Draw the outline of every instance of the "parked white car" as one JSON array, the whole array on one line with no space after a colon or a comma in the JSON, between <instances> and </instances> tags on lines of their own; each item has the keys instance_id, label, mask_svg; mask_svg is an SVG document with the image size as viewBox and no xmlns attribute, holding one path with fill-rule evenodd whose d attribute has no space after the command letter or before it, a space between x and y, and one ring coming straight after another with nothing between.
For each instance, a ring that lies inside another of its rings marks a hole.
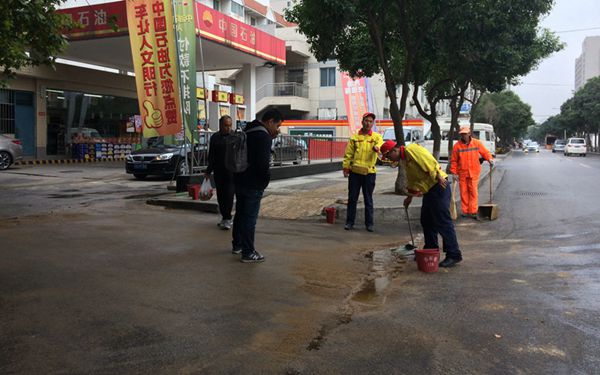
<instances>
[{"instance_id":1,"label":"parked white car","mask_svg":"<svg viewBox=\"0 0 600 375\"><path fill-rule=\"evenodd\" d=\"M569 138L565 147L564 151L564 155L567 156L577 154L585 157L587 152L587 147L586 142L584 138Z\"/></svg>"},{"instance_id":2,"label":"parked white car","mask_svg":"<svg viewBox=\"0 0 600 375\"><path fill-rule=\"evenodd\" d=\"M6 135L0 134L0 170L4 170L9 168L14 162L19 161L22 157L22 148L21 141Z\"/></svg>"}]
</instances>

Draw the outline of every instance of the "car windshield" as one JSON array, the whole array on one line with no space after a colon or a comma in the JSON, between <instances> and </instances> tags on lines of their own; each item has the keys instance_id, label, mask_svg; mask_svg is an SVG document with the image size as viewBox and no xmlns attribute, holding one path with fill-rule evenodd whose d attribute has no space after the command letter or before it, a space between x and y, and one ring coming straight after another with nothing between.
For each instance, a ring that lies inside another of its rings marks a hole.
<instances>
[{"instance_id":1,"label":"car windshield","mask_svg":"<svg viewBox=\"0 0 600 375\"><path fill-rule=\"evenodd\" d=\"M554 143L557 145L562 145L566 144L566 141L562 140L558 140Z\"/></svg>"},{"instance_id":2,"label":"car windshield","mask_svg":"<svg viewBox=\"0 0 600 375\"><path fill-rule=\"evenodd\" d=\"M573 144L584 144L585 142L585 140L583 139L572 139L571 142Z\"/></svg>"}]
</instances>

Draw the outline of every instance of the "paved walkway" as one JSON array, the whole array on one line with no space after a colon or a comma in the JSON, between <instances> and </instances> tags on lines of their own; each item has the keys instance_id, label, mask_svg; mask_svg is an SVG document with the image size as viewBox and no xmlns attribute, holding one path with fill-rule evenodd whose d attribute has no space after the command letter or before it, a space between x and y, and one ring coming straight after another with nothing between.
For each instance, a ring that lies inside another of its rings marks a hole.
<instances>
[{"instance_id":1,"label":"paved walkway","mask_svg":"<svg viewBox=\"0 0 600 375\"><path fill-rule=\"evenodd\" d=\"M328 173L294 178L284 180L272 181L266 191L261 204L260 216L264 218L291 220L323 220L323 208L330 206L336 206L338 222L342 221L345 217L347 194L347 179L343 177L342 171ZM375 215L375 222L405 222L406 216L402 203L404 197L394 194L394 187L397 170L387 167L379 167L374 195ZM181 193L149 200L151 204L163 205L175 208L193 209L209 212L218 213L216 195L208 202L190 200L186 193ZM489 169L483 168L480 184L482 188L480 192L481 202L487 202L489 198L485 183ZM410 218L419 219L421 199L415 198L409 209ZM357 224L361 222L361 218L365 216L361 198L358 205L357 216ZM507 155L499 155L498 159L499 163ZM457 203L460 197L457 190ZM447 166L443 163L442 168Z\"/></svg>"}]
</instances>

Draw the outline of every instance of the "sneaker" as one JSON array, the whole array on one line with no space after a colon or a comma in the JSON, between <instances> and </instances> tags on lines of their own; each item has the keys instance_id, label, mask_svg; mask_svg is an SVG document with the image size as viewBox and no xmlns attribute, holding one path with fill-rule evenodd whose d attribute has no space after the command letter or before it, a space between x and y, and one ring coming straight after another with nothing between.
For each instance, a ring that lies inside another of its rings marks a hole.
<instances>
[{"instance_id":1,"label":"sneaker","mask_svg":"<svg viewBox=\"0 0 600 375\"><path fill-rule=\"evenodd\" d=\"M242 255L241 258L241 262L246 263L253 263L264 262L266 258L256 251L254 251L248 255Z\"/></svg>"},{"instance_id":2,"label":"sneaker","mask_svg":"<svg viewBox=\"0 0 600 375\"><path fill-rule=\"evenodd\" d=\"M374 226L372 225L368 225L367 227L366 225L366 230L369 232L374 232Z\"/></svg>"},{"instance_id":3,"label":"sneaker","mask_svg":"<svg viewBox=\"0 0 600 375\"><path fill-rule=\"evenodd\" d=\"M352 230L354 225L350 223L346 223L344 227L345 230Z\"/></svg>"},{"instance_id":4,"label":"sneaker","mask_svg":"<svg viewBox=\"0 0 600 375\"><path fill-rule=\"evenodd\" d=\"M217 223L217 226L221 229L225 229L224 226L224 224L225 220L221 220L221 221Z\"/></svg>"},{"instance_id":5,"label":"sneaker","mask_svg":"<svg viewBox=\"0 0 600 375\"><path fill-rule=\"evenodd\" d=\"M454 266L462 261L462 258L459 259L455 258L446 257L443 261L439 263L439 267L447 268L454 267Z\"/></svg>"},{"instance_id":6,"label":"sneaker","mask_svg":"<svg viewBox=\"0 0 600 375\"><path fill-rule=\"evenodd\" d=\"M228 230L232 228L232 220L223 220L223 228L221 229Z\"/></svg>"},{"instance_id":7,"label":"sneaker","mask_svg":"<svg viewBox=\"0 0 600 375\"><path fill-rule=\"evenodd\" d=\"M236 247L232 248L232 254L234 255L238 255L242 253L242 248L240 247Z\"/></svg>"}]
</instances>

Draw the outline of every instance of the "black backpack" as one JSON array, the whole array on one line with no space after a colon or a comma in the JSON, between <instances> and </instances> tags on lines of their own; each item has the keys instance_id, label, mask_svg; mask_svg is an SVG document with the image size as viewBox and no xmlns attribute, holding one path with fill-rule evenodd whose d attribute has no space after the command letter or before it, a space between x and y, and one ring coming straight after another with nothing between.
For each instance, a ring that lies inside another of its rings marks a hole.
<instances>
[{"instance_id":1,"label":"black backpack","mask_svg":"<svg viewBox=\"0 0 600 375\"><path fill-rule=\"evenodd\" d=\"M257 126L245 131L238 129L229 136L225 138L225 165L226 169L233 173L239 173L243 172L248 168L247 153L247 133L258 131L268 132L266 128L262 126Z\"/></svg>"}]
</instances>

